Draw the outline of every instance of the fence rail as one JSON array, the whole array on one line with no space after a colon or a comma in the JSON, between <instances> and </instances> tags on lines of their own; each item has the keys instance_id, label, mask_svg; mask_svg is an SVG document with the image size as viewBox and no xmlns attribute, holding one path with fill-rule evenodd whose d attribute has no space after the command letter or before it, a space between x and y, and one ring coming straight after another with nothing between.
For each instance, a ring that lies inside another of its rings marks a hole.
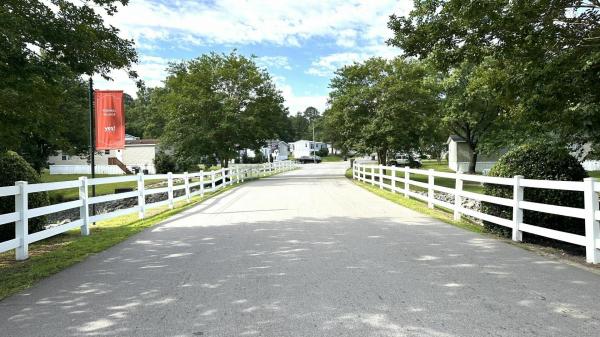
<instances>
[{"instance_id":1,"label":"fence rail","mask_svg":"<svg viewBox=\"0 0 600 337\"><path fill-rule=\"evenodd\" d=\"M0 197L14 197L15 203L15 212L0 214L0 226L11 223L15 223L15 239L0 242L0 253L15 249L16 260L23 260L28 258L28 246L32 243L79 227L82 235L86 236L90 234L90 224L99 221L137 212L140 219L144 218L147 209L168 205L172 210L175 202L185 200L190 203L192 197L219 190L225 187L242 182L246 179L260 177L293 169L295 165L289 160L270 163L228 167L215 171L202 171L193 173L144 175L143 174L89 179L85 177L81 177L77 180L49 183L29 184L25 181L17 181L14 186L0 187ZM80 218L71 222L52 227L33 233L29 233L29 219L75 208L79 209ZM29 194L35 193L66 189L79 188L79 199L30 209L28 205ZM137 182L137 190L129 192L90 197L88 192L90 186L124 182ZM127 199L137 197L137 205L126 209L120 209L102 214L90 215L89 209L91 205L112 201ZM167 199L150 203L146 203L146 196L161 193L167 193ZM166 187L150 188L145 187L145 180L166 182ZM174 198L174 191L185 190L182 195Z\"/></svg>"},{"instance_id":2,"label":"fence rail","mask_svg":"<svg viewBox=\"0 0 600 337\"><path fill-rule=\"evenodd\" d=\"M490 222L512 229L512 240L521 241L523 232L541 236L586 247L586 261L590 263L600 263L600 230L598 222L600 218L598 195L600 188L600 183L593 178L587 178L582 181L558 181L526 179L521 176L510 178L494 177L456 173L439 172L432 169L428 170L394 167L355 162L352 169L353 179L374 185L378 185L380 189L384 189L426 202L430 209L437 205L453 211L454 220L459 220L464 215ZM585 235L580 235L554 230L523 222L523 210L527 210L581 219L585 219ZM583 193L584 199L584 208L569 207L526 201L524 199L524 188L536 188L567 191L574 191ZM513 199L492 196L463 190L463 183L466 181L504 185L513 187ZM512 208L512 219L506 219L463 207L462 202L464 198L491 203ZM454 179L456 185L452 188L435 185L435 177ZM453 203L437 200L433 194L437 191L455 196ZM411 174L423 175L427 177L427 183L411 180ZM427 191L426 195L412 191L411 186L419 187Z\"/></svg>"}]
</instances>

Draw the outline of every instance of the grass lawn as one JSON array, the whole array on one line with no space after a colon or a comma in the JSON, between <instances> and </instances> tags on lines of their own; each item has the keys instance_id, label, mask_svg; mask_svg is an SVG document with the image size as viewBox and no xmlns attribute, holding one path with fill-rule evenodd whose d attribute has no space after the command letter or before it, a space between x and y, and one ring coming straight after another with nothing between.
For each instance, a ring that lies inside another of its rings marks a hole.
<instances>
[{"instance_id":1,"label":"grass lawn","mask_svg":"<svg viewBox=\"0 0 600 337\"><path fill-rule=\"evenodd\" d=\"M96 185L96 195L105 195L114 193L116 188L130 188L137 189L137 183L135 180L130 182L125 182ZM76 188L67 189L48 191L51 200L55 200L58 202L74 200L79 198L79 190ZM42 182L56 182L74 180L78 180L79 177L84 176L91 178L91 175L75 174L71 174L51 175L47 172L44 172L41 176ZM146 186L157 182L160 180L148 180L144 182ZM96 178L111 177L116 175L104 175L96 174ZM91 187L89 190L91 196Z\"/></svg>"},{"instance_id":2,"label":"grass lawn","mask_svg":"<svg viewBox=\"0 0 600 337\"><path fill-rule=\"evenodd\" d=\"M381 190L376 184L375 186L352 179L352 172L349 168L346 173L346 177L352 180L357 185L373 193L391 201L442 221L471 231L480 233L484 231L484 228L465 219L464 218L458 221L453 220L453 214L446 210L437 206L433 209L428 208L426 203L417 199L407 198L400 194L396 194L386 190Z\"/></svg>"},{"instance_id":3,"label":"grass lawn","mask_svg":"<svg viewBox=\"0 0 600 337\"><path fill-rule=\"evenodd\" d=\"M600 171L589 171L587 172L590 177L596 178L600 179Z\"/></svg>"},{"instance_id":4,"label":"grass lawn","mask_svg":"<svg viewBox=\"0 0 600 337\"><path fill-rule=\"evenodd\" d=\"M433 169L440 172L447 172L454 173L454 171L450 170L446 161L439 163L435 160L424 160L422 163L423 165L420 169L426 170ZM463 181L463 189L470 192L483 193L483 187L480 182ZM435 177L434 184L441 186L451 188L455 188L455 179L447 178ZM425 175L410 173L410 179L416 181L426 183L428 182L428 177ZM411 190L420 191L426 191L423 188L415 186L411 186ZM397 172L397 177L404 177L404 172L401 171ZM376 169L375 172L379 172Z\"/></svg>"},{"instance_id":5,"label":"grass lawn","mask_svg":"<svg viewBox=\"0 0 600 337\"><path fill-rule=\"evenodd\" d=\"M149 210L145 219L139 220L136 213L96 223L96 225L90 227L91 234L85 237L80 235L79 228L29 245L29 252L30 258L24 261L15 261L14 249L0 254L0 300L30 287L42 279L58 272L76 263L84 260L89 256L104 250L147 228L155 225L168 218L205 200L213 197L238 186L233 185L212 193L208 193L203 197L195 196L189 204L184 201L176 203L174 210L169 210L167 206ZM256 179L256 178L246 179L245 183Z\"/></svg>"},{"instance_id":6,"label":"grass lawn","mask_svg":"<svg viewBox=\"0 0 600 337\"><path fill-rule=\"evenodd\" d=\"M343 161L343 157L336 155L329 155L325 157L321 157L323 163L324 162L339 162Z\"/></svg>"}]
</instances>

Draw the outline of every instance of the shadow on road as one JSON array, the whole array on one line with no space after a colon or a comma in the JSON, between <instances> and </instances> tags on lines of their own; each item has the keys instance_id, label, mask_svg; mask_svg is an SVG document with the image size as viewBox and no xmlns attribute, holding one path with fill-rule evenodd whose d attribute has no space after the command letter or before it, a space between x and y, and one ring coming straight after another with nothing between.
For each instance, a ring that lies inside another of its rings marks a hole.
<instances>
[{"instance_id":1,"label":"shadow on road","mask_svg":"<svg viewBox=\"0 0 600 337\"><path fill-rule=\"evenodd\" d=\"M55 331L64 336L482 336L492 331L503 336L532 335L532 330L541 336L593 336L599 327L600 303L589 289L598 289L600 282L595 275L528 253L500 242L437 223L398 221L383 217L355 218L336 216L324 218L296 217L279 221L240 222L225 226L187 223L188 218L180 217L153 231L149 231L48 279L26 292L3 301L0 308L0 330L4 336L53 336ZM40 292L49 288L53 290L50 295Z\"/></svg>"}]
</instances>

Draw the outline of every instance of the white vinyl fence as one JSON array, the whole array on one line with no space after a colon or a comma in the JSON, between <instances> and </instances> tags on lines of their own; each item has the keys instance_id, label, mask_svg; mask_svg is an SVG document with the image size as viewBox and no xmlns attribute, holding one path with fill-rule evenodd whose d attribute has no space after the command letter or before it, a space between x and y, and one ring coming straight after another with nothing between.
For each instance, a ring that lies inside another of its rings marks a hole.
<instances>
[{"instance_id":1,"label":"white vinyl fence","mask_svg":"<svg viewBox=\"0 0 600 337\"><path fill-rule=\"evenodd\" d=\"M137 212L140 219L144 218L146 210L157 207L167 205L172 209L175 202L184 200L190 203L191 197L218 190L230 185L242 182L247 178L253 178L286 171L296 168L290 160L272 163L258 164L241 168L235 167L225 168L215 171L177 174L135 175L88 179L84 177L70 181L34 184L29 184L25 181L16 182L14 186L0 187L0 197L14 197L15 203L15 212L0 215L0 226L9 223L15 223L15 238L11 240L0 242L0 252L15 249L16 259L21 260L28 259L28 244L80 227L82 236L90 235L90 224L99 221ZM28 233L28 225L29 219L63 211L79 207L80 219L64 224L33 233ZM32 193L60 190L78 187L80 199L31 209L28 208L28 196ZM122 182L137 182L137 190L129 192L90 197L88 193L92 186ZM122 199L137 198L138 202L134 207L91 216L89 210L91 205ZM146 196L160 193L167 193L167 199L160 201L146 204ZM145 187L145 180L166 182L166 187L152 188ZM174 191L185 190L181 196L174 197Z\"/></svg>"},{"instance_id":2,"label":"white vinyl fence","mask_svg":"<svg viewBox=\"0 0 600 337\"><path fill-rule=\"evenodd\" d=\"M412 197L426 202L431 209L436 205L454 211L454 219L459 220L462 214L513 229L511 238L515 241L521 241L523 232L529 233L586 247L586 260L590 263L600 263L600 231L598 223L600 216L598 197L600 189L600 183L592 178L587 178L582 181L557 181L525 179L521 176L506 178L443 172L432 170L424 170L359 163L355 162L353 168L353 178L372 185L377 185L382 189L387 189L394 193L400 193L407 197ZM523 210L528 210L576 218L585 219L585 236L545 228L531 224L523 223ZM578 191L584 194L584 208L567 207L533 202L523 200L524 188L536 188L569 191ZM463 181L469 181L510 186L513 188L513 198L511 199L464 191L463 186ZM471 199L511 207L513 216L511 220L506 219L462 207L462 198ZM455 183L454 188L443 187L435 184L436 177L454 179ZM454 196L454 203L445 202L434 198L434 191L450 194ZM411 180L411 174L425 175L428 179L427 183ZM427 190L427 195L423 195L410 190L410 186L416 186Z\"/></svg>"}]
</instances>

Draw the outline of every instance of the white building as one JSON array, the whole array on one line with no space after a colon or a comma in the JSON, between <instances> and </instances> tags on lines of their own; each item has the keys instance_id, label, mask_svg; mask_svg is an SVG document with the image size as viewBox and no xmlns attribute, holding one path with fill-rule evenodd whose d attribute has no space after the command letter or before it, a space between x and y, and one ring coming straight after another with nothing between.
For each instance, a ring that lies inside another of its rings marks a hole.
<instances>
[{"instance_id":1,"label":"white building","mask_svg":"<svg viewBox=\"0 0 600 337\"><path fill-rule=\"evenodd\" d=\"M471 151L465 139L456 135L450 135L447 141L448 149L448 165L451 170L455 171L468 172L468 169L471 156ZM478 155L475 171L479 172L490 169L497 161L501 154L507 152L501 150L499 154L478 154Z\"/></svg>"},{"instance_id":2,"label":"white building","mask_svg":"<svg viewBox=\"0 0 600 337\"><path fill-rule=\"evenodd\" d=\"M290 150L292 153L294 158L297 159L306 156L311 156L315 151L315 153L322 149L328 149L328 144L321 142L315 142L307 140L299 140L290 144Z\"/></svg>"},{"instance_id":3,"label":"white building","mask_svg":"<svg viewBox=\"0 0 600 337\"><path fill-rule=\"evenodd\" d=\"M288 160L289 152L289 146L286 142L278 140L268 140L266 146L260 149L265 157L271 155L271 160L276 161L281 161Z\"/></svg>"},{"instance_id":4,"label":"white building","mask_svg":"<svg viewBox=\"0 0 600 337\"><path fill-rule=\"evenodd\" d=\"M272 154L270 161L281 161L288 160L289 152L289 146L286 142L278 140L267 140L266 145L259 149L260 151L265 158ZM240 156L244 154L249 158L255 158L256 156L255 151L251 149L245 149L240 152Z\"/></svg>"},{"instance_id":5,"label":"white building","mask_svg":"<svg viewBox=\"0 0 600 337\"><path fill-rule=\"evenodd\" d=\"M157 141L152 139L138 139L126 137L126 142L124 150L106 150L97 152L95 156L95 172L98 174L115 174L113 175L133 173L136 170L150 174L156 174L154 161L157 151ZM49 157L48 162L49 162L50 174L91 174L90 164L87 157L72 156L59 152L57 155Z\"/></svg>"}]
</instances>

